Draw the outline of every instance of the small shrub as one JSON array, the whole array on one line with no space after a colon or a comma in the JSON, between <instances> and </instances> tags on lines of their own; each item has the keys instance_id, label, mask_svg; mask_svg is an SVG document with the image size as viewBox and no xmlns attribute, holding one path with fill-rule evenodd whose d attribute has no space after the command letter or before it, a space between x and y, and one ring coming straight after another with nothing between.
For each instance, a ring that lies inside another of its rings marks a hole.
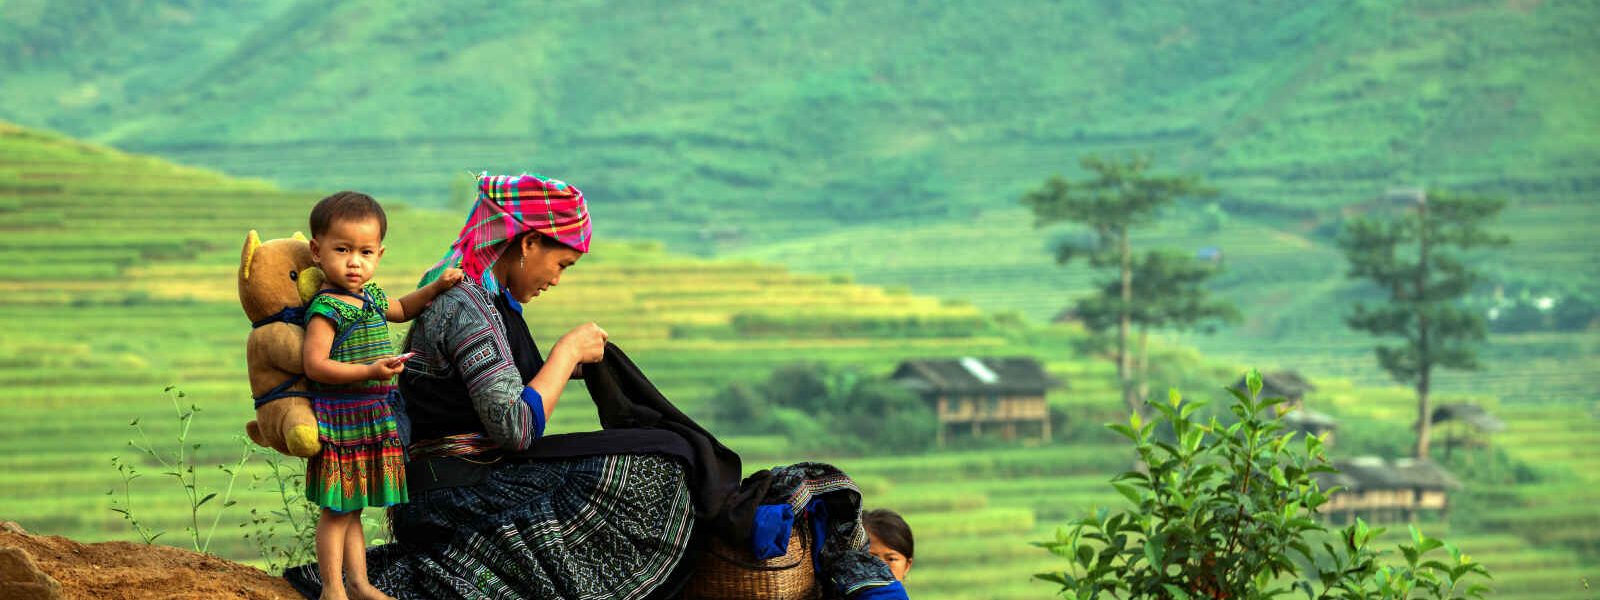
<instances>
[{"instance_id":1,"label":"small shrub","mask_svg":"<svg viewBox=\"0 0 1600 600\"><path fill-rule=\"evenodd\" d=\"M722 426L741 434L779 434L789 439L796 450L851 454L885 450L900 451L919 451L927 448L936 437L937 425L933 410L920 398L895 383L884 378L866 376L852 369L835 367L822 363L793 363L777 368L759 385L751 386L735 383L720 390L711 404L718 407L715 417Z\"/></svg>"},{"instance_id":2,"label":"small shrub","mask_svg":"<svg viewBox=\"0 0 1600 600\"><path fill-rule=\"evenodd\" d=\"M1379 563L1385 552L1373 550L1370 542L1383 532L1359 520L1332 537L1317 519L1317 509L1329 499L1313 475L1336 472L1325 461L1321 439L1307 436L1294 445L1295 433L1286 432L1272 409L1282 398L1259 400L1260 375L1253 371L1247 375L1248 392L1229 389L1237 401L1229 407L1238 422L1224 426L1215 416L1202 423L1191 418L1204 403L1184 401L1174 389L1167 402L1151 403L1158 421L1145 423L1136 411L1127 423L1108 426L1133 443L1144 467L1112 478L1112 486L1135 507L1113 513L1103 508L1036 544L1070 561L1067 569L1034 576L1059 585L1062 597L1081 599L1102 598L1270 598L1302 592L1309 598L1479 598L1489 590L1480 584L1461 585L1473 575L1489 576L1487 570L1454 548L1411 527L1411 543L1398 546L1405 562L1388 567ZM1160 421L1170 425L1170 437L1154 435ZM1449 555L1448 561L1425 556L1442 547Z\"/></svg>"}]
</instances>

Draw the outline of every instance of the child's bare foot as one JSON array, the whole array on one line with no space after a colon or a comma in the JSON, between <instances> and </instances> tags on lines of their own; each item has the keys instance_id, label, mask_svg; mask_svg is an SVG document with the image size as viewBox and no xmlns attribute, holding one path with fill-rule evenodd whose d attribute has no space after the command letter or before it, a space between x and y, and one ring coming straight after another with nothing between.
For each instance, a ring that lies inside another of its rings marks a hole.
<instances>
[{"instance_id":1,"label":"child's bare foot","mask_svg":"<svg viewBox=\"0 0 1600 600\"><path fill-rule=\"evenodd\" d=\"M396 600L396 599L384 593L368 582L346 584L347 590L350 600Z\"/></svg>"},{"instance_id":2,"label":"child's bare foot","mask_svg":"<svg viewBox=\"0 0 1600 600\"><path fill-rule=\"evenodd\" d=\"M318 600L348 600L345 590L341 586L335 585L324 585Z\"/></svg>"}]
</instances>

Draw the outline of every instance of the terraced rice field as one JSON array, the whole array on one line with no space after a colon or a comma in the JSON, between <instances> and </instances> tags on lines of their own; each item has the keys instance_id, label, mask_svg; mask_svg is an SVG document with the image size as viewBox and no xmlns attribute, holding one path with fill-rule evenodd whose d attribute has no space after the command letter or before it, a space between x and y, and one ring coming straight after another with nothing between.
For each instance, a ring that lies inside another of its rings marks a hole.
<instances>
[{"instance_id":1,"label":"terraced rice field","mask_svg":"<svg viewBox=\"0 0 1600 600\"><path fill-rule=\"evenodd\" d=\"M131 498L137 516L167 533L162 543L183 544L188 508L174 484L128 446L135 417L159 445L176 433L164 387L175 383L200 410L190 435L204 488L222 485L216 464L238 460L242 424L250 417L242 344L249 327L236 303L233 277L245 231L254 227L271 239L303 228L304 213L320 193L296 193L0 126L0 265L0 386L0 473L0 519L19 521L32 531L92 540L136 538L111 505L122 484L110 460L119 455L144 471ZM1118 499L1106 482L1131 460L1127 450L1090 431L1119 412L1110 364L1074 354L1074 329L1029 327L972 307L822 275L802 275L762 262L707 261L666 254L655 244L608 241L602 231L594 252L526 313L536 336L548 342L573 325L590 320L604 324L668 395L693 416L708 418L716 411L705 399L729 381L757 381L781 363L816 359L886 373L904 358L1015 353L1037 357L1069 385L1048 397L1082 425L1061 444L873 457L796 456L779 436L729 437L751 470L801 460L833 461L859 480L870 507L893 507L905 513L920 541L910 587L917 598L1040 598L1052 592L1030 574L1059 567L1059 561L1029 544L1076 514ZM1593 522L1594 407L1506 406L1511 430L1496 442L1552 475L1516 492L1518 502L1476 524L1454 523L1447 537L1491 565L1504 598L1579 598L1571 582L1588 568L1574 551L1600 538ZM378 283L402 290L440 253L459 225L458 215L392 207L389 246ZM211 549L232 559L255 560L238 527L249 507L269 507L274 495L245 484L265 469L257 459L233 492L237 505L222 520ZM1390 420L1406 416L1403 392L1332 383L1325 386L1332 409L1354 417ZM593 429L595 421L580 386L562 401L551 431ZM861 330L899 331L932 323L937 334L850 335ZM831 325L846 335L815 335ZM1195 377L1226 382L1209 372Z\"/></svg>"}]
</instances>

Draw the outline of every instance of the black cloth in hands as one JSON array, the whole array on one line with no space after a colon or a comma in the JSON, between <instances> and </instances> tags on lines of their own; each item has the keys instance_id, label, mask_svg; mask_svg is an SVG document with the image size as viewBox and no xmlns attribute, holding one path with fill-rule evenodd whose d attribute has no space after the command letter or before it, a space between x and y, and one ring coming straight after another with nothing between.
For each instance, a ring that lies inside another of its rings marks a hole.
<instances>
[{"instance_id":1,"label":"black cloth in hands","mask_svg":"<svg viewBox=\"0 0 1600 600\"><path fill-rule=\"evenodd\" d=\"M599 415L602 431L554 435L540 439L526 450L509 457L518 460L540 460L611 454L661 453L678 458L688 469L690 491L696 505L696 517L703 522L712 522L728 503L730 496L739 490L741 458L704 428L672 404L648 379L619 347L607 342L602 361L584 366L584 380Z\"/></svg>"}]
</instances>

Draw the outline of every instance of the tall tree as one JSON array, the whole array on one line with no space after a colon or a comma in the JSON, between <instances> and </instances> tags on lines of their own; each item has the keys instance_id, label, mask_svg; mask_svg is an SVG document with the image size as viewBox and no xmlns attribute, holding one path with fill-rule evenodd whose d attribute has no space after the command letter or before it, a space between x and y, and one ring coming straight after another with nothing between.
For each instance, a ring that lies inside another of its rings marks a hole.
<instances>
[{"instance_id":1,"label":"tall tree","mask_svg":"<svg viewBox=\"0 0 1600 600\"><path fill-rule=\"evenodd\" d=\"M1131 410L1138 411L1139 405L1131 379L1131 368L1128 341L1135 301L1133 282L1134 257L1129 238L1130 229L1146 222L1162 207L1182 197L1211 194L1211 190L1191 176L1158 176L1148 173L1151 161L1148 156L1136 155L1123 160L1108 160L1090 155L1079 160L1082 167L1094 175L1090 180L1068 181L1057 174L1039 188L1024 195L1021 202L1033 211L1036 228L1062 222L1078 223L1088 227L1096 237L1087 247L1068 241L1057 244L1057 262L1065 265L1081 254L1086 254L1090 265L1099 268L1117 268L1117 371L1124 401Z\"/></svg>"},{"instance_id":2,"label":"tall tree","mask_svg":"<svg viewBox=\"0 0 1600 600\"><path fill-rule=\"evenodd\" d=\"M1171 329L1178 330L1200 329L1209 332L1224 323L1236 322L1241 315L1230 301L1212 296L1206 287L1207 281L1220 271L1220 267L1201 260L1188 253L1169 249L1158 249L1138 254L1133 262L1131 294L1135 302L1125 311L1131 324L1137 329L1136 400L1142 404L1148 397L1148 335L1151 330ZM1089 328L1098 331L1109 329L1118 323L1123 315L1120 280L1107 280L1101 287L1099 295L1084 299L1078 306L1078 315Z\"/></svg>"},{"instance_id":3,"label":"tall tree","mask_svg":"<svg viewBox=\"0 0 1600 600\"><path fill-rule=\"evenodd\" d=\"M1401 343L1375 347L1379 365L1398 381L1415 385L1418 405L1416 458L1428 459L1431 428L1430 397L1433 371L1438 368L1477 369L1476 344L1485 339L1485 316L1461 306L1460 301L1480 279L1480 274L1469 268L1462 252L1474 248L1504 246L1509 238L1488 232L1484 226L1504 208L1504 202L1495 198L1420 193L1407 201L1410 206L1397 214L1354 219L1342 231L1338 241L1350 264L1349 277L1369 280L1387 295L1386 302L1376 304L1358 303L1345 320L1350 327L1380 337L1401 337Z\"/></svg>"}]
</instances>

